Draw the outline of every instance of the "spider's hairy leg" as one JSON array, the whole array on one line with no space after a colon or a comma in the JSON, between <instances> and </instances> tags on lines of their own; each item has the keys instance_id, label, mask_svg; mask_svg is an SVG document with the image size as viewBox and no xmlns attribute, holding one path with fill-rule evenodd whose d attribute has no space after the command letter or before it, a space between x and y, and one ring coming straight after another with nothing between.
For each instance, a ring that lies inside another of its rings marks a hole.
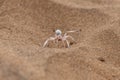
<instances>
[{"instance_id":1,"label":"spider's hairy leg","mask_svg":"<svg viewBox=\"0 0 120 80\"><path fill-rule=\"evenodd\" d=\"M53 37L48 38L44 43L43 46L44 48L48 43L50 41L54 41L56 39Z\"/></svg>"},{"instance_id":2,"label":"spider's hairy leg","mask_svg":"<svg viewBox=\"0 0 120 80\"><path fill-rule=\"evenodd\" d=\"M68 31L63 35L65 36L69 33L80 32L81 30L82 29L78 30Z\"/></svg>"},{"instance_id":3,"label":"spider's hairy leg","mask_svg":"<svg viewBox=\"0 0 120 80\"><path fill-rule=\"evenodd\" d=\"M70 46L70 45L68 41L69 40L65 40L67 44L68 49Z\"/></svg>"},{"instance_id":4,"label":"spider's hairy leg","mask_svg":"<svg viewBox=\"0 0 120 80\"><path fill-rule=\"evenodd\" d=\"M74 42L75 40L72 36L68 35L67 34L66 38L71 38Z\"/></svg>"},{"instance_id":5,"label":"spider's hairy leg","mask_svg":"<svg viewBox=\"0 0 120 80\"><path fill-rule=\"evenodd\" d=\"M62 42L65 49L65 41L63 39Z\"/></svg>"},{"instance_id":6,"label":"spider's hairy leg","mask_svg":"<svg viewBox=\"0 0 120 80\"><path fill-rule=\"evenodd\" d=\"M58 39L56 39L56 43L57 47L59 47L58 43Z\"/></svg>"}]
</instances>

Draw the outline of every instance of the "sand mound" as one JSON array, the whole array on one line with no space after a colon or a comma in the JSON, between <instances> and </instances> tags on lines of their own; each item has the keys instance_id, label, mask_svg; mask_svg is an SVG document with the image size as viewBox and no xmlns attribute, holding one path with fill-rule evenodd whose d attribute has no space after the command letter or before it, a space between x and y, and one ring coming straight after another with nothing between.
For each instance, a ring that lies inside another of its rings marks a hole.
<instances>
[{"instance_id":1,"label":"sand mound","mask_svg":"<svg viewBox=\"0 0 120 80\"><path fill-rule=\"evenodd\" d=\"M75 0L65 1L69 4L69 2L73 3L79 3L83 5L76 8L76 7L67 6L67 4L60 4L59 1L57 2L54 0L1 0L0 3L0 64L0 79L3 80L40 80L98 80L115 80L120 79L120 72L119 68L120 64L119 54L120 48L119 43L120 45L119 26L119 20L117 21L118 18L116 17L119 13L117 5L117 10L114 5L114 10L110 7L104 8L103 4L109 5L112 0L108 4L108 1L98 0L97 1L93 0L86 0L84 4L80 3L84 0ZM54 35L54 31L59 28L64 32L70 30L74 30L81 29L80 36L76 33L71 35L77 40L77 44L71 44L71 48L67 49L62 48L58 48L52 43L46 48L42 48L43 42L50 36ZM113 25L116 26L111 28L107 26ZM86 8L86 4L88 4L90 8ZM98 4L103 7L99 7L95 4ZM93 3L90 7L89 3ZM72 4L73 6L77 4ZM118 21L115 23L113 22Z\"/></svg>"},{"instance_id":2,"label":"sand mound","mask_svg":"<svg viewBox=\"0 0 120 80\"><path fill-rule=\"evenodd\" d=\"M69 7L54 3L55 2L47 1L41 1L39 0L35 1L31 1L29 4L29 0L23 1L19 2L21 1L15 2L17 1L12 1L17 3L11 6L11 2L7 2L7 0L5 6L8 6L10 9L7 10L7 8L1 12L1 16L3 16L1 19L2 23L0 24L2 28L3 27L7 28L7 31L10 31L11 33L9 37L13 39L14 38L20 41L22 40L24 43L28 43L29 41L33 43L38 44L41 40L40 38L44 36L45 39L42 40L44 40L49 36L53 34L54 34L53 31L58 28L62 30L64 32L68 30L78 29L82 29L83 32L85 32L101 26L104 25L109 22L110 16L104 13L98 9L90 9L80 8L82 9L69 8ZM18 8L13 8L13 7L17 7ZM9 5L7 4L9 3ZM11 35L12 33L12 37ZM82 36L82 33L81 34Z\"/></svg>"},{"instance_id":3,"label":"sand mound","mask_svg":"<svg viewBox=\"0 0 120 80\"><path fill-rule=\"evenodd\" d=\"M46 37L45 38L47 38L47 36L50 36L50 34L54 34L53 31L58 28L62 30L64 32L68 30L78 29L82 29L83 32L87 32L88 31L106 24L109 22L110 16L106 14L98 9L93 9L79 8L81 9L70 8L66 6L60 5L62 4L57 4L53 2L49 1L40 1L37 3L38 2L34 3L36 2L33 3L28 5L27 2L22 4L22 6L28 9L30 9L30 13L28 14L33 14L29 16L36 21L32 21L35 22L34 26L38 26L38 28L36 27L34 28L35 30L34 34L35 33L38 31L39 37L40 35L45 36L46 33ZM32 27L31 25L32 29L31 31L33 31L33 25ZM41 31L45 34L40 34L42 33L39 31ZM31 9L31 6L35 6L33 7ZM38 15L40 17L35 17ZM82 33L81 34L82 36Z\"/></svg>"}]
</instances>

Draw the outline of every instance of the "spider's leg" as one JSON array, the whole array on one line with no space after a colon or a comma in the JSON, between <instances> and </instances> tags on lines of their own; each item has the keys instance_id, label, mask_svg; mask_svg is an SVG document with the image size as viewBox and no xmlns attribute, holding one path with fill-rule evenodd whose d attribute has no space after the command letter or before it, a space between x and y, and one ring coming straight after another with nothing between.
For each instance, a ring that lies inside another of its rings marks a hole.
<instances>
[{"instance_id":1,"label":"spider's leg","mask_svg":"<svg viewBox=\"0 0 120 80\"><path fill-rule=\"evenodd\" d=\"M65 49L65 43L63 39L62 42Z\"/></svg>"},{"instance_id":2,"label":"spider's leg","mask_svg":"<svg viewBox=\"0 0 120 80\"><path fill-rule=\"evenodd\" d=\"M68 41L68 40L65 40L67 44L68 49L70 45Z\"/></svg>"},{"instance_id":3,"label":"spider's leg","mask_svg":"<svg viewBox=\"0 0 120 80\"><path fill-rule=\"evenodd\" d=\"M58 39L56 39L57 48L58 47L59 47L58 43Z\"/></svg>"},{"instance_id":4,"label":"spider's leg","mask_svg":"<svg viewBox=\"0 0 120 80\"><path fill-rule=\"evenodd\" d=\"M71 38L74 42L75 40L72 36L68 35L64 37L69 38Z\"/></svg>"},{"instance_id":5,"label":"spider's leg","mask_svg":"<svg viewBox=\"0 0 120 80\"><path fill-rule=\"evenodd\" d=\"M52 41L56 39L53 37L48 38L45 42L44 41L43 47L45 47L49 41Z\"/></svg>"},{"instance_id":6,"label":"spider's leg","mask_svg":"<svg viewBox=\"0 0 120 80\"><path fill-rule=\"evenodd\" d=\"M76 30L72 31L67 31L64 35L65 37L68 33L72 33L82 31L80 30Z\"/></svg>"}]
</instances>

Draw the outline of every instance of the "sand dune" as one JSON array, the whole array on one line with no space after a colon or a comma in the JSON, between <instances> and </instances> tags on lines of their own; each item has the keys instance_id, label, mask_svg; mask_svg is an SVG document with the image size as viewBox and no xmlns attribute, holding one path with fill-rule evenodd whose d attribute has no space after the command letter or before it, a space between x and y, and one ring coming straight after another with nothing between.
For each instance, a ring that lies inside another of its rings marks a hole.
<instances>
[{"instance_id":1,"label":"sand dune","mask_svg":"<svg viewBox=\"0 0 120 80\"><path fill-rule=\"evenodd\" d=\"M16 0L1 0L0 3L0 68L0 80L119 80L120 78L120 27L119 29L120 23L120 5L119 7L120 1L118 0ZM60 29L64 32L70 30L82 29L78 37L78 33L70 34L76 39L77 43L71 43L71 48L62 48L63 45L60 43L58 44L62 46L59 48L54 45L51 41L50 44L47 48L42 48L43 43L48 37L53 36L56 29Z\"/></svg>"}]
</instances>

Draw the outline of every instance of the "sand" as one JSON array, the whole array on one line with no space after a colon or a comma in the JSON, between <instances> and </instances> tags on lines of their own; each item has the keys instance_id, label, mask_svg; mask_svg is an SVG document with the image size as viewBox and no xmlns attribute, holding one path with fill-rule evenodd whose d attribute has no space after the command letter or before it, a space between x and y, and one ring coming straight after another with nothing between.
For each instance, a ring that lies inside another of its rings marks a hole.
<instances>
[{"instance_id":1,"label":"sand","mask_svg":"<svg viewBox=\"0 0 120 80\"><path fill-rule=\"evenodd\" d=\"M120 80L120 0L0 0L0 80ZM48 46L44 48L42 46L45 40L50 37L54 35L54 31L59 28L64 33L65 31L82 29L81 33L76 33L70 34L76 39L76 43L71 42L70 48L64 48L61 41L58 48L54 43L50 42Z\"/></svg>"}]
</instances>

